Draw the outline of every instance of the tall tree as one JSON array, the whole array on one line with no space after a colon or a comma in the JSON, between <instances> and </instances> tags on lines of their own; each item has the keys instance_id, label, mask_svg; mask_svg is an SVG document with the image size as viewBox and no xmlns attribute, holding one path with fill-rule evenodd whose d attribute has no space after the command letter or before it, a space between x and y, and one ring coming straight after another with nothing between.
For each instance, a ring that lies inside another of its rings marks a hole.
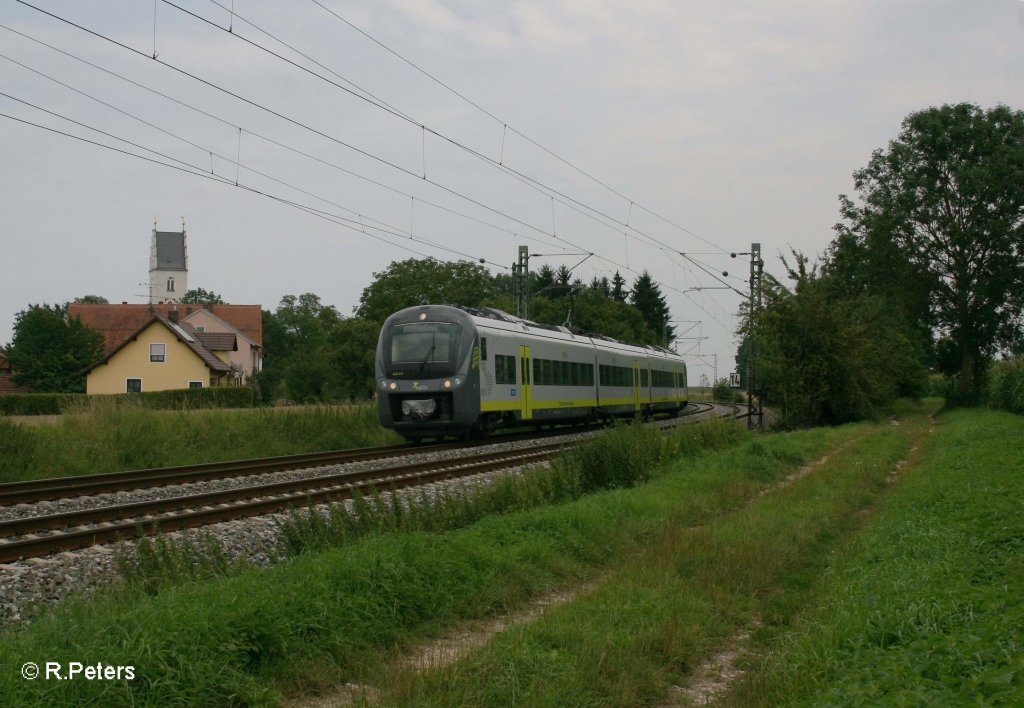
<instances>
[{"instance_id":1,"label":"tall tree","mask_svg":"<svg viewBox=\"0 0 1024 708\"><path fill-rule=\"evenodd\" d=\"M562 285L568 285L571 278L571 272L565 264L561 264L555 271L555 280Z\"/></svg>"},{"instance_id":2,"label":"tall tree","mask_svg":"<svg viewBox=\"0 0 1024 708\"><path fill-rule=\"evenodd\" d=\"M615 300L619 302L625 302L628 294L625 289L626 282L620 272L616 270L611 282L610 296Z\"/></svg>"},{"instance_id":3,"label":"tall tree","mask_svg":"<svg viewBox=\"0 0 1024 708\"><path fill-rule=\"evenodd\" d=\"M375 280L362 291L356 315L380 323L389 315L404 308L422 304L456 303L468 306L478 306L495 297L499 292L498 287L487 269L477 264L466 261L442 262L432 258L422 259L411 258L400 262L392 262L385 271L372 274Z\"/></svg>"},{"instance_id":4,"label":"tall tree","mask_svg":"<svg viewBox=\"0 0 1024 708\"><path fill-rule=\"evenodd\" d=\"M104 348L104 337L100 332L83 324L78 317L69 318L67 305L31 305L16 315L12 343L5 349L14 374L12 379L16 384L28 387L38 392L85 392L85 383L81 371L101 358Z\"/></svg>"},{"instance_id":5,"label":"tall tree","mask_svg":"<svg viewBox=\"0 0 1024 708\"><path fill-rule=\"evenodd\" d=\"M630 303L640 311L650 331L656 335L658 343L664 346L674 338L674 328L669 325L670 315L666 301L658 286L648 272L644 270L634 283L630 297Z\"/></svg>"},{"instance_id":6,"label":"tall tree","mask_svg":"<svg viewBox=\"0 0 1024 708\"><path fill-rule=\"evenodd\" d=\"M1000 347L1011 347L1022 339L1020 308L1024 282L1024 113L1000 106L984 110L973 104L956 104L914 112L904 120L898 137L884 150L875 150L868 165L854 174L861 205L848 204L846 211L850 231L865 244L872 238L888 237L919 279L927 283L929 313L935 325L954 342L960 361L959 395L964 401L974 398L977 362Z\"/></svg>"},{"instance_id":7,"label":"tall tree","mask_svg":"<svg viewBox=\"0 0 1024 708\"><path fill-rule=\"evenodd\" d=\"M543 264L532 276L532 283L531 292L537 293L549 289L555 282L555 271L549 264Z\"/></svg>"}]
</instances>

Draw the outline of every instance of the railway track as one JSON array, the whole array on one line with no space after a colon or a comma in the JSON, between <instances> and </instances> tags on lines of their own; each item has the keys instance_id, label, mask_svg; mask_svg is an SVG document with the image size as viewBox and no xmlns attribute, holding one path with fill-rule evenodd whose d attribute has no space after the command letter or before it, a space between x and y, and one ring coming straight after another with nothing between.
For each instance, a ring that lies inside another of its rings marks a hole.
<instances>
[{"instance_id":1,"label":"railway track","mask_svg":"<svg viewBox=\"0 0 1024 708\"><path fill-rule=\"evenodd\" d=\"M477 447L484 443L458 443L424 446L405 445L160 469L90 475L86 477L40 480L0 485L0 506L244 476L390 458L398 458L384 469L339 472L215 491L123 504L114 504L60 513L35 515L0 521L0 564L124 540L283 511L292 508L350 499L357 494L366 496L514 467L547 461L570 443L563 440L515 450L473 452L453 459L405 463L400 460L409 455ZM682 416L691 417L714 410L714 404L693 404ZM505 442L526 437L508 435L489 442ZM572 432L564 429L545 432L544 437Z\"/></svg>"}]
</instances>

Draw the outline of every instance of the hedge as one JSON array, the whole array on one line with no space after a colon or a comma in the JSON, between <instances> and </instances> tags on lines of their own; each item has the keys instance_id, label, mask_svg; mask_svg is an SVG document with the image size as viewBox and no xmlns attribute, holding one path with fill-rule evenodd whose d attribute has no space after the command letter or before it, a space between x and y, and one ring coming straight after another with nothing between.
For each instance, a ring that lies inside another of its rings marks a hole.
<instances>
[{"instance_id":1,"label":"hedge","mask_svg":"<svg viewBox=\"0 0 1024 708\"><path fill-rule=\"evenodd\" d=\"M206 387L193 389L179 389L128 394L94 395L67 393L25 393L0 395L0 415L45 415L60 414L72 407L86 407L92 400L125 401L136 402L143 407L153 409L249 408L255 405L254 390L248 387Z\"/></svg>"}]
</instances>

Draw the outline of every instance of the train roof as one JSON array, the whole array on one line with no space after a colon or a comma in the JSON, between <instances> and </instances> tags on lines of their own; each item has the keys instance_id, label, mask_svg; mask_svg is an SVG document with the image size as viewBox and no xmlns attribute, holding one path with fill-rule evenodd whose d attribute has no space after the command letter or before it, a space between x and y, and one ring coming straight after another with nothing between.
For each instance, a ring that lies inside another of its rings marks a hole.
<instances>
[{"instance_id":1,"label":"train roof","mask_svg":"<svg viewBox=\"0 0 1024 708\"><path fill-rule=\"evenodd\" d=\"M638 351L674 359L683 359L681 355L658 345L634 345L602 334L587 332L574 328L539 323L517 317L496 308L482 307L471 307L446 303L442 305L463 311L470 315L476 325L509 331L524 331L533 333L538 330L551 334L552 338L574 340L587 339L612 344L614 349Z\"/></svg>"}]
</instances>

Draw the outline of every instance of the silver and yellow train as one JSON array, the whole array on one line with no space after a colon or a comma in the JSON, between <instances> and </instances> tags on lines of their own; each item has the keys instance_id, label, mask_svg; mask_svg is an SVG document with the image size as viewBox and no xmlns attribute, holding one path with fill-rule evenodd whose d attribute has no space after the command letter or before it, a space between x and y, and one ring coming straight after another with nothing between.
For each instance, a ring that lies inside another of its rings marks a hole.
<instances>
[{"instance_id":1,"label":"silver and yellow train","mask_svg":"<svg viewBox=\"0 0 1024 708\"><path fill-rule=\"evenodd\" d=\"M445 305L426 305L404 309L387 318L380 334L375 360L379 415L382 425L393 429L409 440L488 433L499 427L567 423L625 415L674 414L687 405L687 369L682 357L662 347L630 345L597 335L575 333L566 328L533 323L490 308L469 308Z\"/></svg>"}]
</instances>

